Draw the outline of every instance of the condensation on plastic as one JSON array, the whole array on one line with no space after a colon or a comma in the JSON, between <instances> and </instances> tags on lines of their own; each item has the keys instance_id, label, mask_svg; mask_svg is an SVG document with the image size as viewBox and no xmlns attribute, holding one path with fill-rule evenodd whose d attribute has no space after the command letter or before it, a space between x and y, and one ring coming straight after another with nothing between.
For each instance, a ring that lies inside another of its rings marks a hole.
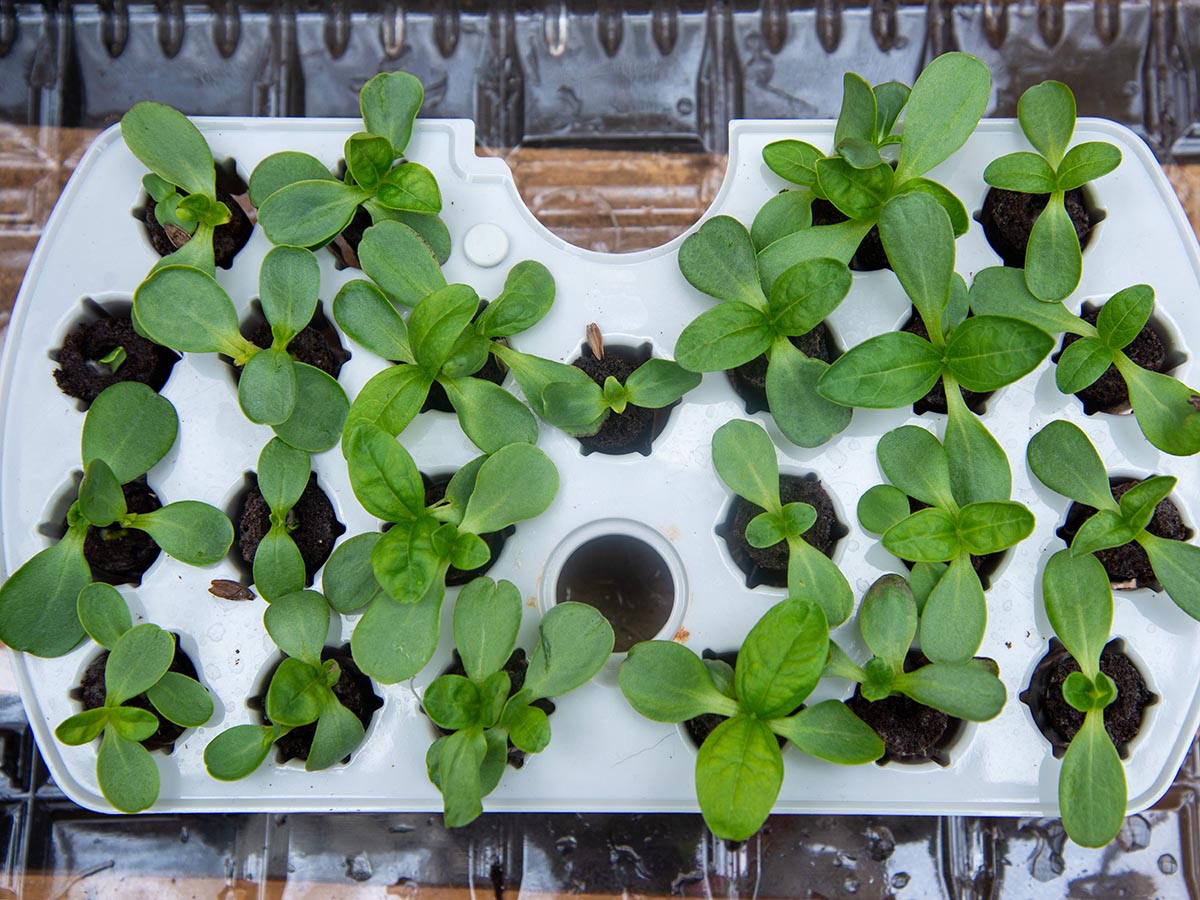
<instances>
[{"instance_id":1,"label":"condensation on plastic","mask_svg":"<svg viewBox=\"0 0 1200 900\"><path fill-rule=\"evenodd\" d=\"M72 3L0 1L0 117L17 123L95 127L114 123L136 100L158 99L193 115L353 116L360 86L375 72L403 68L419 76L427 88L426 117L472 117L485 146L615 146L645 149L691 148L723 153L730 118L836 117L843 71L858 71L874 83L893 79L911 83L928 60L949 49L976 53L990 64L996 81L990 115L1013 115L1021 90L1048 77L1063 80L1075 90L1081 115L1103 116L1124 123L1146 138L1162 159L1200 157L1200 92L1197 88L1200 5L1192 0L1045 0L1034 2L925 0L809 0L801 3L646 0L636 3L401 2L243 0Z\"/></svg>"}]
</instances>

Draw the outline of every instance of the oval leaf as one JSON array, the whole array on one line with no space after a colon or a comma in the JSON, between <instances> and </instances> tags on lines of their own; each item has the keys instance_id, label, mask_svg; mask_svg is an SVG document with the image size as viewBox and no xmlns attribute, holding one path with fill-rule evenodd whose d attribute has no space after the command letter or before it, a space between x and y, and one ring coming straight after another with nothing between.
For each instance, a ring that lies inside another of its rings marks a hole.
<instances>
[{"instance_id":1,"label":"oval leaf","mask_svg":"<svg viewBox=\"0 0 1200 900\"><path fill-rule=\"evenodd\" d=\"M792 712L815 687L828 658L829 628L824 612L815 604L798 600L785 600L771 608L750 631L742 646L735 669L736 692L743 709L763 719L777 718Z\"/></svg>"},{"instance_id":2,"label":"oval leaf","mask_svg":"<svg viewBox=\"0 0 1200 900\"><path fill-rule=\"evenodd\" d=\"M121 485L132 481L152 468L174 445L178 429L178 417L171 402L139 382L120 382L109 387L98 396L89 409L84 421L81 443L81 455L85 468L95 459L103 459Z\"/></svg>"},{"instance_id":3,"label":"oval leaf","mask_svg":"<svg viewBox=\"0 0 1200 900\"><path fill-rule=\"evenodd\" d=\"M620 688L626 699L637 712L654 721L675 723L709 713L732 715L738 711L737 703L717 690L704 662L688 648L672 641L650 641L636 644L629 651L618 672Z\"/></svg>"},{"instance_id":4,"label":"oval leaf","mask_svg":"<svg viewBox=\"0 0 1200 900\"><path fill-rule=\"evenodd\" d=\"M745 840L757 831L765 821L776 799L783 780L783 759L773 733L761 720L743 715L737 715L718 725L701 746L696 764L696 784L697 798L706 823L717 838L738 841Z\"/></svg>"}]
</instances>

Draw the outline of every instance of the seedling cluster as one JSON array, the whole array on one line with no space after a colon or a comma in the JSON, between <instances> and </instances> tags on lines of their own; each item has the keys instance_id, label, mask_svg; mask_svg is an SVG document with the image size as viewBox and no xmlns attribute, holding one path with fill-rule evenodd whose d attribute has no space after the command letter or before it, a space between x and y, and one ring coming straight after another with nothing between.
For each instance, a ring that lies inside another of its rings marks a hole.
<instances>
[{"instance_id":1,"label":"seedling cluster","mask_svg":"<svg viewBox=\"0 0 1200 900\"><path fill-rule=\"evenodd\" d=\"M768 427L737 417L710 431L713 475L755 511L744 528L745 545L786 557L786 593L750 627L733 664L698 656L685 635L635 644L616 670L620 689L634 710L659 723L723 717L697 749L696 799L714 835L740 841L759 829L779 797L789 745L816 759L852 766L883 759L886 739L847 705L904 699L960 720L988 722L1008 701L997 661L978 657L988 629L987 560L1014 548L1034 532L1034 513L1014 498L1010 459L963 391L1000 403L1056 349L1055 384L1073 394L1102 379L1121 381L1142 432L1154 447L1180 457L1200 452L1199 395L1167 374L1141 367L1130 347L1153 319L1154 289L1142 284L1115 292L1091 321L1066 305L1081 280L1083 255L1064 197L1117 168L1121 153L1107 144L1072 144L1076 113L1069 89L1052 81L1029 89L1020 101L1020 127L1034 149L997 158L982 175L993 188L1048 196L1029 236L1024 268L982 268L969 283L956 269L956 241L972 227L965 202L928 175L967 143L987 105L991 78L980 59L954 52L931 61L912 88L848 76L830 152L790 138L766 145L762 162L790 186L764 204L749 227L730 216L708 218L678 248L678 268L688 286L716 301L625 377L595 380L579 366L518 349L555 305L556 280L538 260L515 261L495 297L445 277L453 245L435 175L407 154L424 90L404 72L372 77L359 94L363 128L345 140L343 169L298 151L273 153L255 167L247 190L271 249L260 266L257 298L271 335L268 347L247 338L237 312L252 298L231 296L217 279L212 236L234 215L216 190L216 165L201 133L179 113L155 103L137 104L121 123L128 149L151 171L142 181L174 250L152 267L133 295L132 323L146 339L186 354L218 354L233 365L238 403L248 422L265 426L254 479L270 514L251 566L267 634L281 653L265 684L259 723L233 725L208 740L203 762L215 779L240 780L301 739L306 770L329 770L360 751L378 704L353 685L394 684L418 677L451 631L461 669L437 675L418 697L435 737L425 761L451 827L475 820L513 753L538 754L550 743L549 701L585 686L612 657L614 629L593 606L561 601L529 626L528 656L519 650L527 586L487 578L493 536L540 516L559 501L559 470L539 445L542 421L573 436L594 435L632 407L667 410L717 372L762 367ZM145 513L129 511L125 487L148 476L174 446L179 421L171 402L136 382L111 386L94 401L82 425L82 472L61 539L31 558L0 587L0 640L38 656L63 656L89 636L108 651L103 705L68 718L55 732L65 744L99 743L96 775L106 798L122 812L149 808L158 796L158 764L143 744L165 719L187 729L207 723L214 705L199 682L169 670L176 648L169 632L134 621L119 591L94 581L84 548L88 533L144 532L176 560L205 567L226 558L235 527L216 507L184 499ZM1132 544L1143 549L1163 590L1189 615L1200 620L1200 548L1148 530L1176 480L1150 476L1116 496L1091 441L1077 426L1054 420L1028 440L1027 465L1044 486L1089 508L1066 548L1048 557L1041 586L1049 622L1079 666L1061 688L1066 703L1086 716L1061 765L1060 800L1068 835L1087 846L1111 841L1126 808L1124 769L1102 722L1117 690L1098 663L1112 624L1111 580L1093 553ZM906 408L941 388L946 416L881 430L874 453L884 480L856 498L859 523L893 559L859 602L839 563L806 539L820 515L808 502L784 502L779 450L824 448L853 426L856 411ZM842 306L865 302L848 267L874 233L920 330L875 333L827 359L809 358L799 345ZM343 464L355 499L379 527L337 540L315 590L295 537L297 509L321 453ZM354 389L296 356L321 304L323 247L333 246L363 277L341 278L329 306L339 331L386 367ZM440 500L430 496L410 450L420 412L442 394L477 456L453 473ZM695 602L728 602L714 585L699 584ZM125 360L120 347L95 362L116 372ZM347 651L338 646L344 623L354 622ZM452 628L443 625L446 596L453 597ZM842 699L811 700L819 685ZM603 357L603 338L595 328L592 354ZM511 373L520 393L496 382Z\"/></svg>"}]
</instances>

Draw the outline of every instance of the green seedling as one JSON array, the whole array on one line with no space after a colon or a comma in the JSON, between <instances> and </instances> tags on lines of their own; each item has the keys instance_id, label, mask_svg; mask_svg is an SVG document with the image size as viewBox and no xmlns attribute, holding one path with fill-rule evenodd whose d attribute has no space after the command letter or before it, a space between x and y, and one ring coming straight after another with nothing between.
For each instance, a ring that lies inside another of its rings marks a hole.
<instances>
[{"instance_id":1,"label":"green seedling","mask_svg":"<svg viewBox=\"0 0 1200 900\"><path fill-rule=\"evenodd\" d=\"M940 204L952 222L955 237L966 233L971 222L963 205L947 188L923 176L947 159L967 141L987 106L992 82L986 64L965 53L946 53L931 61L918 78L909 94L893 82L873 89L857 75L845 76L843 104L835 135L835 154L828 156L800 141L777 142L764 149L764 160L777 174L801 188L768 202L756 219L754 231L758 234L759 266L764 286L769 288L783 273L800 261L828 256L848 264L862 240L894 201L908 194L922 193ZM848 221L826 226L811 226L811 198L822 196L848 217ZM879 155L879 148L896 141L890 133L902 107L904 114L895 169Z\"/></svg>"},{"instance_id":2,"label":"green seedling","mask_svg":"<svg viewBox=\"0 0 1200 900\"><path fill-rule=\"evenodd\" d=\"M788 592L790 597L811 602L821 607L830 626L839 625L849 617L853 607L853 596L850 586L836 565L820 551L809 544L803 536L816 520L817 514L811 505L801 502L782 504L780 494L780 475L774 446L763 427L745 420L734 420L720 427L712 438L713 462L722 481L739 496L763 510L746 527L746 540L753 547L768 548L784 540L788 548Z\"/></svg>"},{"instance_id":3,"label":"green seedling","mask_svg":"<svg viewBox=\"0 0 1200 900\"><path fill-rule=\"evenodd\" d=\"M298 547L290 534L295 525L289 524L289 514L298 501L309 483L311 470L309 455L286 444L278 438L273 438L263 449L259 457L257 473L257 486L270 511L270 526L258 546L253 561L254 582L263 598L269 602L277 598L304 589L307 581L305 564Z\"/></svg>"},{"instance_id":4,"label":"green seedling","mask_svg":"<svg viewBox=\"0 0 1200 900\"><path fill-rule=\"evenodd\" d=\"M1055 81L1046 81L1027 89L1018 100L1018 117L1023 133L1037 152L1020 151L998 158L985 168L984 180L995 188L1031 194L1049 194L1049 200L1037 219L1030 234L1025 256L1024 277L1031 293L1045 302L1065 299L1078 286L1082 272L1082 256L1079 238L1065 205L1065 194L1116 169L1122 158L1119 148L1104 142L1085 142L1069 148L1076 122L1076 100L1067 85Z\"/></svg>"},{"instance_id":5,"label":"green seedling","mask_svg":"<svg viewBox=\"0 0 1200 900\"><path fill-rule=\"evenodd\" d=\"M351 487L367 512L394 525L384 534L363 534L341 544L328 561L323 578L332 606L341 613L367 607L353 634L350 646L359 669L381 683L393 683L412 677L428 663L437 644L446 573L451 564L463 572L479 568L489 562L492 553L481 536L537 516L547 509L558 491L558 472L541 450L527 443L508 444L489 456L481 456L462 467L449 482L443 499L426 508L423 481L409 453L393 438L377 426L363 425L352 433L346 449Z\"/></svg>"},{"instance_id":6,"label":"green seedling","mask_svg":"<svg viewBox=\"0 0 1200 900\"><path fill-rule=\"evenodd\" d=\"M320 284L319 265L311 252L295 247L276 247L265 257L260 273L260 296L263 312L272 330L272 345L264 350L242 336L234 303L212 276L189 266L170 266L155 271L135 290L132 315L139 329L153 341L181 352L225 354L241 369L238 387L238 402L249 421L270 426L283 441L300 450L318 453L336 445L350 404L334 378L312 366L294 361L287 351L288 345L309 323L317 307Z\"/></svg>"},{"instance_id":7,"label":"green seedling","mask_svg":"<svg viewBox=\"0 0 1200 900\"><path fill-rule=\"evenodd\" d=\"M913 582L920 622L920 641L923 652L935 663L966 663L979 648L986 627L987 611L983 588L971 559L1008 549L1028 537L1034 527L1034 517L1024 505L1008 500L1012 473L1003 454L997 462L984 457L957 460L960 478L954 480L955 458L929 431L908 424L885 434L877 446L877 459L889 483L873 486L861 497L856 511L864 530L881 535L884 548L898 557L914 563ZM927 507L912 513L910 498Z\"/></svg>"},{"instance_id":8,"label":"green seedling","mask_svg":"<svg viewBox=\"0 0 1200 900\"><path fill-rule=\"evenodd\" d=\"M331 610L321 594L306 589L277 598L264 612L264 624L272 640L286 655L272 677L267 693L265 711L271 725L236 725L220 733L205 747L204 762L210 776L227 782L247 777L261 765L275 743L294 729L316 722L316 730L304 768L309 772L330 768L357 749L366 732L358 716L340 703L333 689L342 675L337 660L321 660L330 625Z\"/></svg>"},{"instance_id":9,"label":"green seedling","mask_svg":"<svg viewBox=\"0 0 1200 900\"><path fill-rule=\"evenodd\" d=\"M948 413L946 443L956 487L962 489L977 458L986 458L989 469L1006 475L986 496L963 496L963 501L1008 498L1007 461L998 443L966 405L959 387L979 392L994 391L1028 374L1049 354L1054 342L1042 329L1019 319L996 314L968 317L968 293L963 279L954 272L955 246L951 223L943 208L932 198L918 191L893 199L880 217L880 235L901 284L927 328L928 340L907 332L888 332L871 338L850 349L823 373L816 389L828 400L851 407L890 408L916 403L941 379L945 390Z\"/></svg>"},{"instance_id":10,"label":"green seedling","mask_svg":"<svg viewBox=\"0 0 1200 900\"><path fill-rule=\"evenodd\" d=\"M789 339L809 332L834 311L848 293L853 280L845 264L832 259L812 259L793 266L775 278L764 278L749 232L736 220L725 215L710 219L684 241L679 252L679 268L686 279L701 292L722 301L686 326L676 342L675 355L680 366L697 373L732 369L767 354L766 397L772 415L785 436L800 447L818 447L849 425L851 411L818 395L815 384L828 368L827 363L805 356Z\"/></svg>"},{"instance_id":11,"label":"green seedling","mask_svg":"<svg viewBox=\"0 0 1200 900\"><path fill-rule=\"evenodd\" d=\"M466 675L441 675L425 689L422 701L425 712L436 725L450 733L432 743L425 759L429 778L443 794L445 824L449 827L465 826L482 814L482 800L497 787L507 763L509 742L529 755L543 751L552 739L547 713L533 703L540 699L558 697L580 687L597 674L611 654L615 642L612 627L598 610L585 604L567 602L556 605L543 615L522 686L517 691L504 667L515 649L522 616L522 597L513 584L479 577L463 588L454 606L454 638Z\"/></svg>"},{"instance_id":12,"label":"green seedling","mask_svg":"<svg viewBox=\"0 0 1200 900\"><path fill-rule=\"evenodd\" d=\"M686 393L699 385L702 375L687 370L670 360L651 358L632 371L623 383L613 376L607 376L603 385L598 385L592 378L551 383L541 392L546 420L568 433L578 436L592 435L598 432L612 413L623 414L629 406L647 409L662 409L676 402ZM593 324L588 327L589 346L596 359L604 359L603 339L597 326Z\"/></svg>"},{"instance_id":13,"label":"green seedling","mask_svg":"<svg viewBox=\"0 0 1200 900\"><path fill-rule=\"evenodd\" d=\"M1127 788L1121 759L1104 725L1104 709L1116 699L1117 687L1100 669L1100 658L1110 634L1113 611L1112 592L1102 564L1090 554L1078 556L1062 550L1049 559L1042 580L1044 604L1051 625L1064 646L1079 665L1080 671L1069 674L1062 686L1063 697L1069 705L1085 714L1083 725L1075 735L1063 757L1058 786L1058 799L1064 827L1070 838L1084 847L1102 847L1114 840L1123 823L1127 802Z\"/></svg>"},{"instance_id":14,"label":"green seedling","mask_svg":"<svg viewBox=\"0 0 1200 900\"><path fill-rule=\"evenodd\" d=\"M1166 498L1176 485L1175 477L1159 476L1148 478L1126 491L1118 503L1113 497L1104 463L1087 437L1076 425L1063 421L1055 421L1048 424L1029 441L1026 460L1035 475L1047 488L1097 511L1080 526L1072 541L1070 551L1073 558L1134 541L1145 550L1155 575L1175 604L1193 618L1200 620L1200 547L1180 541L1159 537L1146 530L1159 502Z\"/></svg>"},{"instance_id":15,"label":"green seedling","mask_svg":"<svg viewBox=\"0 0 1200 900\"><path fill-rule=\"evenodd\" d=\"M105 698L102 706L73 715L54 729L57 740L74 747L100 738L96 767L101 794L120 812L131 813L147 809L157 800L160 786L160 774L151 754L141 743L153 736L160 726L159 716L183 728L200 727L212 717L214 706L208 691L193 678L168 670L175 656L175 641L171 634L150 623L133 626L130 612L121 594L108 584L89 584L80 591L77 602L78 619L91 637L109 652L104 670ZM142 695L158 714L128 703Z\"/></svg>"},{"instance_id":16,"label":"green seedling","mask_svg":"<svg viewBox=\"0 0 1200 900\"><path fill-rule=\"evenodd\" d=\"M555 287L549 272L539 263L524 260L513 267L500 294L481 313L479 296L467 284L449 284L421 239L400 223L385 223L369 228L360 246L361 262L376 284L359 279L344 285L333 302L334 319L351 338L375 354L399 363L373 376L358 394L346 417L344 447L354 431L363 424L376 425L395 437L418 415L435 381L443 387L466 436L487 454L508 444L537 441L538 424L530 410L508 391L485 379L473 377L486 363L490 352L502 358L503 340L534 325L545 316L553 302ZM398 305L414 306L407 323L398 311Z\"/></svg>"},{"instance_id":17,"label":"green seedling","mask_svg":"<svg viewBox=\"0 0 1200 900\"><path fill-rule=\"evenodd\" d=\"M151 271L170 265L191 265L212 275L214 271L213 229L230 221L231 211L217 198L214 162L210 148L202 135L186 117L174 109L161 103L147 101L135 104L121 119L121 130L125 143L136 158L152 171L143 178L143 186L156 202L155 216L168 233L175 231L183 242L175 252L157 262Z\"/></svg>"},{"instance_id":18,"label":"green seedling","mask_svg":"<svg viewBox=\"0 0 1200 900\"><path fill-rule=\"evenodd\" d=\"M259 222L273 243L317 249L329 243L349 225L360 207L368 211L374 223L389 221L401 222L419 234L439 261L445 262L451 250L449 233L439 216L443 201L434 175L422 165L402 158L425 95L420 81L408 72L394 72L375 75L360 90L360 108L366 131L353 134L345 143L346 176L340 181L317 159L307 154L288 150L268 156L255 169L248 184L251 201L259 210Z\"/></svg>"},{"instance_id":19,"label":"green seedling","mask_svg":"<svg viewBox=\"0 0 1200 900\"><path fill-rule=\"evenodd\" d=\"M127 354L123 346L118 346L97 360L96 364L107 369L109 373L115 375L127 359Z\"/></svg>"},{"instance_id":20,"label":"green seedling","mask_svg":"<svg viewBox=\"0 0 1200 900\"><path fill-rule=\"evenodd\" d=\"M775 735L781 736L809 755L838 764L860 764L877 760L885 750L877 734L839 701L827 700L794 712L814 689L827 662L830 647L828 625L819 605L789 598L771 608L746 636L734 668L718 660L703 661L685 646L672 641L646 641L633 646L618 672L621 691L636 711L654 721L676 723L709 713L729 717L712 731L701 746L696 763L696 790L701 812L715 836L729 840L745 840L762 826L777 798L784 776L784 759Z\"/></svg>"},{"instance_id":21,"label":"green seedling","mask_svg":"<svg viewBox=\"0 0 1200 900\"><path fill-rule=\"evenodd\" d=\"M23 564L0 588L0 639L13 648L46 657L60 656L74 647L85 635L77 611L77 597L93 576L84 554L84 542L89 528L140 530L148 534L164 552L183 563L199 566L212 565L226 556L234 536L232 525L219 509L197 501L176 501L144 515L127 512L122 486L142 476L173 447L179 421L172 403L141 383L125 382L108 387L93 403L84 420L81 448L84 476L67 516L68 531L61 539Z\"/></svg>"},{"instance_id":22,"label":"green seedling","mask_svg":"<svg viewBox=\"0 0 1200 900\"><path fill-rule=\"evenodd\" d=\"M1029 290L1020 270L996 266L979 272L970 291L970 305L977 314L988 315L1000 314L1024 321L1052 335L1071 333L1080 337L1064 349L1055 369L1055 382L1062 393L1077 393L1092 384L1114 365L1126 385L1131 407L1143 434L1156 448L1175 456L1188 456L1200 452L1200 393L1166 374L1143 369L1123 351L1148 323L1154 309L1154 291L1149 285L1134 285L1117 292L1101 308L1095 327L1069 311L1061 302L1040 302Z\"/></svg>"},{"instance_id":23,"label":"green seedling","mask_svg":"<svg viewBox=\"0 0 1200 900\"><path fill-rule=\"evenodd\" d=\"M914 593L905 579L895 574L882 576L867 591L858 614L858 623L863 637L874 656L859 668L836 643L831 643L831 658L826 670L827 675L846 678L860 684L862 698L874 702L893 696L903 696L957 718L980 722L994 718L1001 710L1006 700L1006 690L999 678L995 664L989 660L971 659L960 662L932 662L911 671L905 671L905 660L916 634L921 619ZM924 630L932 635L941 630L953 630L956 623L932 617ZM939 639L944 645L952 639Z\"/></svg>"}]
</instances>

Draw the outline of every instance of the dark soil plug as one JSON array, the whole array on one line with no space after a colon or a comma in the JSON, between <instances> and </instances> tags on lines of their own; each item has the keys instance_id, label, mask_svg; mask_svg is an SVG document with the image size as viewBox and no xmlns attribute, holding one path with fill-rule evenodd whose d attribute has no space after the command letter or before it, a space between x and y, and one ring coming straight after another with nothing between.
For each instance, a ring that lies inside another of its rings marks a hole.
<instances>
[{"instance_id":1,"label":"dark soil plug","mask_svg":"<svg viewBox=\"0 0 1200 900\"><path fill-rule=\"evenodd\" d=\"M58 368L54 369L53 375L60 389L66 394L90 404L103 390L118 382L137 381L158 392L163 388L180 356L169 349L150 342L136 333L128 313L112 315L105 312L99 319L81 324L67 335L57 354Z\"/></svg>"},{"instance_id":2,"label":"dark soil plug","mask_svg":"<svg viewBox=\"0 0 1200 900\"><path fill-rule=\"evenodd\" d=\"M875 271L892 268L883 247L877 224L872 227L860 243L849 264L849 268L854 271ZM847 221L848 217L828 200L817 198L812 201L812 226L832 225Z\"/></svg>"},{"instance_id":3,"label":"dark soil plug","mask_svg":"<svg viewBox=\"0 0 1200 900\"><path fill-rule=\"evenodd\" d=\"M159 556L160 548L147 533L134 529L126 529L115 524L104 527L88 526L84 545L84 555L91 569L93 580L115 585L126 584L139 585L144 574ZM139 479L122 486L128 512L140 514L152 512L162 507L160 500L143 480Z\"/></svg>"},{"instance_id":4,"label":"dark soil plug","mask_svg":"<svg viewBox=\"0 0 1200 900\"><path fill-rule=\"evenodd\" d=\"M645 455L650 455L653 442L665 428L671 410L677 403L660 409L648 409L629 404L623 413L611 412L595 434L577 437L585 455L596 452L612 455L620 455L635 452ZM579 358L572 361L572 365L586 373L601 388L610 375L623 385L634 370L651 358L652 347L648 344L635 348L617 345L609 346L597 340L601 355L597 355L588 339Z\"/></svg>"},{"instance_id":5,"label":"dark soil plug","mask_svg":"<svg viewBox=\"0 0 1200 900\"><path fill-rule=\"evenodd\" d=\"M1083 404L1085 411L1089 416L1098 412L1123 413L1131 410L1127 385L1114 365L1110 365L1097 381L1075 394ZM1161 373L1167 368L1167 350L1161 338L1151 323L1147 323L1133 341L1122 350L1135 363L1142 368ZM1081 318L1093 326L1097 323L1099 308L1083 311ZM1057 363L1062 351L1080 338L1074 334L1068 333L1064 335L1061 351L1052 360Z\"/></svg>"},{"instance_id":6,"label":"dark soil plug","mask_svg":"<svg viewBox=\"0 0 1200 900\"><path fill-rule=\"evenodd\" d=\"M228 222L215 228L213 235L213 244L215 263L218 267L225 269L231 268L234 258L249 240L254 226L234 196L218 187L217 197L230 211L231 218ZM147 235L155 251L163 258L175 252L186 241L187 233L177 233L173 226L170 231L159 222L155 214L156 203L153 198L148 198L146 204L138 213L146 228Z\"/></svg>"},{"instance_id":7,"label":"dark soil plug","mask_svg":"<svg viewBox=\"0 0 1200 900\"><path fill-rule=\"evenodd\" d=\"M762 354L742 365L727 371L727 375L734 389L745 403L746 413L751 414L760 411L769 411L766 393L766 381L768 362L766 354ZM806 334L789 338L792 344L807 357L831 364L840 354L826 323L820 322Z\"/></svg>"},{"instance_id":8,"label":"dark soil plug","mask_svg":"<svg viewBox=\"0 0 1200 900\"><path fill-rule=\"evenodd\" d=\"M288 514L289 534L297 545L305 565L306 584L311 585L316 573L331 554L336 539L345 532L345 527L336 517L332 504L317 482L317 476L313 472L298 502ZM251 486L247 493L238 522L237 542L243 559L248 563L252 563L259 544L270 528L270 509L257 487L257 478L250 476Z\"/></svg>"},{"instance_id":9,"label":"dark soil plug","mask_svg":"<svg viewBox=\"0 0 1200 900\"><path fill-rule=\"evenodd\" d=\"M1026 251L1030 235L1035 222L1049 201L1049 194L1030 194L990 187L978 218L982 225L988 242L1001 258L1006 266L1024 269ZM1081 250L1087 248L1095 221L1086 206L1082 189L1076 188L1065 193L1065 205L1079 239Z\"/></svg>"}]
</instances>

